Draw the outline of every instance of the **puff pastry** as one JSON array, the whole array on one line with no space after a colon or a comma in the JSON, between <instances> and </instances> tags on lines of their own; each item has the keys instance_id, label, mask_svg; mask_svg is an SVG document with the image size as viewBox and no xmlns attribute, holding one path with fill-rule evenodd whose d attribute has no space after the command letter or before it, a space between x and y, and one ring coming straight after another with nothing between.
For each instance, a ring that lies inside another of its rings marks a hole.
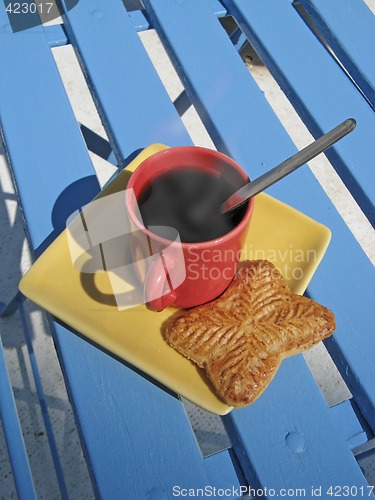
<instances>
[{"instance_id":1,"label":"puff pastry","mask_svg":"<svg viewBox=\"0 0 375 500\"><path fill-rule=\"evenodd\" d=\"M289 288L281 274L271 262L263 260L245 262L226 291L218 298L208 303L186 311L171 320L164 329L164 337L171 346L205 370L217 393L224 402L235 407L242 407L251 403L262 393L274 376L283 358L300 352L311 347L333 333L335 326L335 318L331 311L308 298L294 294Z\"/></svg>"}]
</instances>

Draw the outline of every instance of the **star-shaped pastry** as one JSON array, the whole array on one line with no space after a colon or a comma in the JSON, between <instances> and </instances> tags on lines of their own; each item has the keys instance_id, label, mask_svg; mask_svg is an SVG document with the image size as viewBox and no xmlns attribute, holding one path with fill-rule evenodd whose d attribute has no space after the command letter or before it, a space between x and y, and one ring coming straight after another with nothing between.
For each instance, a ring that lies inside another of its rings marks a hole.
<instances>
[{"instance_id":1,"label":"star-shaped pastry","mask_svg":"<svg viewBox=\"0 0 375 500\"><path fill-rule=\"evenodd\" d=\"M263 260L245 262L227 290L218 298L208 303L186 311L171 320L166 326L164 333L166 341L179 352L205 370L217 393L226 404L236 407L241 407L252 403L269 384L276 372L283 358L296 354L311 347L332 334L335 328L335 318L331 311L308 298L294 294L289 288L281 274L271 262Z\"/></svg>"}]
</instances>

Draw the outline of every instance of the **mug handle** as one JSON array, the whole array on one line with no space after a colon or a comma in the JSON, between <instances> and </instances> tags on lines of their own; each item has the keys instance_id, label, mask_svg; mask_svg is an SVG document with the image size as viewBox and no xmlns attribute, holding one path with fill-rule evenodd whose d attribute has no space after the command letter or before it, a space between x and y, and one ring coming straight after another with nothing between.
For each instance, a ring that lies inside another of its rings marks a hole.
<instances>
[{"instance_id":1,"label":"mug handle","mask_svg":"<svg viewBox=\"0 0 375 500\"><path fill-rule=\"evenodd\" d=\"M160 253L151 264L146 276L144 287L144 300L147 308L156 312L160 312L174 303L177 297L175 290L171 290L167 278L168 272L162 258L161 258ZM165 292L166 287L168 287L169 291Z\"/></svg>"}]
</instances>

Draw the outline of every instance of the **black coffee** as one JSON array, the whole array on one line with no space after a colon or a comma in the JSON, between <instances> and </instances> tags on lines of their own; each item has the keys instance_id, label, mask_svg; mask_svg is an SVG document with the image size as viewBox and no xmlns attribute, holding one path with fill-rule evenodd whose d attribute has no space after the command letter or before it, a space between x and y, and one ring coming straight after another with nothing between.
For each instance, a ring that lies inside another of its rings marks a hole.
<instances>
[{"instance_id":1,"label":"black coffee","mask_svg":"<svg viewBox=\"0 0 375 500\"><path fill-rule=\"evenodd\" d=\"M223 176L215 175L192 168L187 167L177 169L160 176L142 193L138 202L143 224L147 227L153 226L151 231L172 240L171 231L165 228L165 226L171 227L178 231L180 238L182 242L199 242L213 240L225 234L235 227L241 220L246 210L246 205L226 215L221 214L220 206L235 190Z\"/></svg>"}]
</instances>

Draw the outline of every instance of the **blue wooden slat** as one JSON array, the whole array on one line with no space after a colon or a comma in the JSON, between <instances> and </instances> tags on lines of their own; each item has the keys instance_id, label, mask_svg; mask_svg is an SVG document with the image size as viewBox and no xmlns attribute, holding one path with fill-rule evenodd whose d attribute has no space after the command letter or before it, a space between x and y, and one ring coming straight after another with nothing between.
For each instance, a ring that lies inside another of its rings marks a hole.
<instances>
[{"instance_id":1,"label":"blue wooden slat","mask_svg":"<svg viewBox=\"0 0 375 500\"><path fill-rule=\"evenodd\" d=\"M53 47L51 48L67 45L69 42L67 38L66 34L63 28L63 25L57 24L59 25L53 25L45 27L45 30L46 36L49 42L50 47Z\"/></svg>"},{"instance_id":2,"label":"blue wooden slat","mask_svg":"<svg viewBox=\"0 0 375 500\"><path fill-rule=\"evenodd\" d=\"M68 500L68 494L62 468L52 427L47 405L38 366L33 347L31 333L29 329L24 308L23 301L20 301L19 306L19 310L23 329L29 356L30 363L37 394L49 445L56 474L62 500Z\"/></svg>"},{"instance_id":3,"label":"blue wooden slat","mask_svg":"<svg viewBox=\"0 0 375 500\"><path fill-rule=\"evenodd\" d=\"M150 24L143 10L135 10L129 12L129 16L134 27L138 32L147 30L151 28ZM210 0L210 5L213 11L218 18L227 16L227 11L223 5L221 4L219 0Z\"/></svg>"},{"instance_id":4,"label":"blue wooden slat","mask_svg":"<svg viewBox=\"0 0 375 500\"><path fill-rule=\"evenodd\" d=\"M186 143L190 141L187 133L179 117L147 55L121 0L97 0L94 4L88 0L81 0L74 9L67 11L63 1L64 18L70 40L78 53L83 72L87 80L99 113L117 159L120 164L137 150L155 142L162 142L168 136L170 146ZM134 103L129 97L133 96Z\"/></svg>"},{"instance_id":5,"label":"blue wooden slat","mask_svg":"<svg viewBox=\"0 0 375 500\"><path fill-rule=\"evenodd\" d=\"M0 336L0 419L3 427L15 482L18 495L20 499L27 498L32 500L37 498L22 433L12 389L7 370L3 349L3 345Z\"/></svg>"},{"instance_id":6,"label":"blue wooden slat","mask_svg":"<svg viewBox=\"0 0 375 500\"><path fill-rule=\"evenodd\" d=\"M375 17L366 4L361 0L300 0L301 4L311 17L334 52L371 104L375 109Z\"/></svg>"},{"instance_id":7,"label":"blue wooden slat","mask_svg":"<svg viewBox=\"0 0 375 500\"><path fill-rule=\"evenodd\" d=\"M65 226L67 216L84 203L89 201L100 189L66 94L58 74L55 63L42 27L38 27L15 34L2 32L0 36L0 67L4 68L0 82L0 125L10 160L16 167L13 172L25 216L36 222L29 224L29 236L37 256L45 247ZM4 26L7 22L7 17L2 6L0 13L0 22ZM39 121L46 122L42 130L38 125ZM42 197L43 202L37 203L34 201Z\"/></svg>"},{"instance_id":8,"label":"blue wooden slat","mask_svg":"<svg viewBox=\"0 0 375 500\"><path fill-rule=\"evenodd\" d=\"M289 0L257 0L250 2L243 0L224 0L224 4L235 17L248 38L297 110L311 132L316 137L328 130L348 117L355 117L358 125L356 134L352 136L350 141L342 141L326 152L327 156L369 220L375 225L374 201L375 197L375 177L372 173L372 159L375 155L375 145L373 138L375 127L375 114L366 101L349 79L343 75L343 71L321 44L303 21ZM375 47L368 47L369 53L374 52Z\"/></svg>"},{"instance_id":9,"label":"blue wooden slat","mask_svg":"<svg viewBox=\"0 0 375 500\"><path fill-rule=\"evenodd\" d=\"M54 335L73 404L91 463L96 490L104 498L169 498L174 483L195 487L203 487L210 483L203 461L181 402L173 396L154 385L135 372L68 331L60 325L52 323ZM0 65L7 68L7 74L0 81L0 112L2 130L30 232L31 248L38 248L50 235L54 236L60 231L68 213L76 206L81 206L98 192L99 187L86 148L65 94L46 39L40 29L30 32L0 36ZM128 142L129 151L134 151L139 145L155 139L150 130L159 136L158 126L163 122L163 108L167 97L156 89L151 78L147 91L149 97L154 94L162 100L156 105L161 114L157 116L151 114L143 137L144 115L137 115L138 103L144 98L135 89L134 93L119 97L118 108L123 105L136 119L132 126L139 131L134 143ZM162 129L163 140L172 139L175 133L167 127ZM5 21L4 8L0 6L0 25ZM81 22L88 22L85 16Z\"/></svg>"},{"instance_id":10,"label":"blue wooden slat","mask_svg":"<svg viewBox=\"0 0 375 500\"><path fill-rule=\"evenodd\" d=\"M236 498L240 496L240 487L246 487L247 483L241 478L241 481L238 476L242 474L237 472L233 463L233 450L224 450L205 458L204 462L208 472L208 474L216 488L224 490L228 493L227 497L231 497Z\"/></svg>"},{"instance_id":11,"label":"blue wooden slat","mask_svg":"<svg viewBox=\"0 0 375 500\"><path fill-rule=\"evenodd\" d=\"M368 440L366 433L356 415L354 411L350 400L347 400L333 406L330 410L333 415L336 422L351 449L353 449L367 442Z\"/></svg>"},{"instance_id":12,"label":"blue wooden slat","mask_svg":"<svg viewBox=\"0 0 375 500\"><path fill-rule=\"evenodd\" d=\"M239 53L244 46L246 44L247 40L241 29L237 27L232 33L231 32L230 38L234 46Z\"/></svg>"},{"instance_id":13,"label":"blue wooden slat","mask_svg":"<svg viewBox=\"0 0 375 500\"><path fill-rule=\"evenodd\" d=\"M218 147L234 156L248 171L251 177L256 176L295 152L295 148L259 90L204 2L190 2L178 3L168 0L161 3L153 0L145 0L146 8L186 86L188 92ZM270 190L274 194L325 223L334 231L332 244L317 279L313 280L311 290L318 300L332 308L336 314L338 323L336 342L340 347L340 358L350 360L354 375L348 378L369 419L375 424L374 411L375 398L371 368L374 357L374 342L370 325L373 268L311 173L306 167ZM290 388L289 377L303 380L303 390L315 396L316 391L304 372L299 373L299 365L287 360L284 364L291 367L281 372L279 385L280 395L288 404L282 406L286 421L299 417L302 426L310 424L310 407L296 401L296 396ZM280 430L276 419L278 399L273 404L275 419L271 427L264 428L264 420L260 414L253 415L249 409L249 425L255 434L269 432L271 437ZM310 428L316 432L313 439L320 443L322 451L327 446L341 451L340 439L332 433L331 441L322 442L316 425ZM321 407L321 426L325 425L326 414ZM367 283L363 282L357 273L367 273ZM352 294L361 296L361 303L354 303ZM324 465L324 453L319 452L317 458ZM348 262L355 260L357 268L348 268ZM347 480L347 473L342 472L341 485ZM344 281L352 284L348 294ZM309 196L302 196L308 187ZM273 11L268 9L268 18ZM308 478L310 471L304 470ZM314 405L318 404L313 396Z\"/></svg>"},{"instance_id":14,"label":"blue wooden slat","mask_svg":"<svg viewBox=\"0 0 375 500\"><path fill-rule=\"evenodd\" d=\"M212 10L218 18L219 17L223 17L227 14L227 10L219 0L209 0L209 4Z\"/></svg>"},{"instance_id":15,"label":"blue wooden slat","mask_svg":"<svg viewBox=\"0 0 375 500\"><path fill-rule=\"evenodd\" d=\"M131 20L132 24L137 31L144 31L150 28L149 22L148 21L145 16L143 11L139 10L135 10L137 11L133 11L129 12L129 16Z\"/></svg>"},{"instance_id":16,"label":"blue wooden slat","mask_svg":"<svg viewBox=\"0 0 375 500\"><path fill-rule=\"evenodd\" d=\"M279 494L283 488L295 492L297 488L305 488L305 498L312 498L311 488L322 487L322 498L330 498L327 493L331 485L343 486L350 485L366 488L366 482L353 456L348 450L346 442L338 438L325 447L339 431L334 421L329 416L330 409L323 403L321 394L306 391L306 378L311 376L301 356L296 356L283 363L270 387L254 404L240 411L234 411L228 416L224 417L224 422L234 441L235 449L242 451L243 463L252 486L272 488ZM286 397L285 384L287 384L290 397ZM360 488L354 496L363 497ZM302 412L304 419L299 418Z\"/></svg>"}]
</instances>

